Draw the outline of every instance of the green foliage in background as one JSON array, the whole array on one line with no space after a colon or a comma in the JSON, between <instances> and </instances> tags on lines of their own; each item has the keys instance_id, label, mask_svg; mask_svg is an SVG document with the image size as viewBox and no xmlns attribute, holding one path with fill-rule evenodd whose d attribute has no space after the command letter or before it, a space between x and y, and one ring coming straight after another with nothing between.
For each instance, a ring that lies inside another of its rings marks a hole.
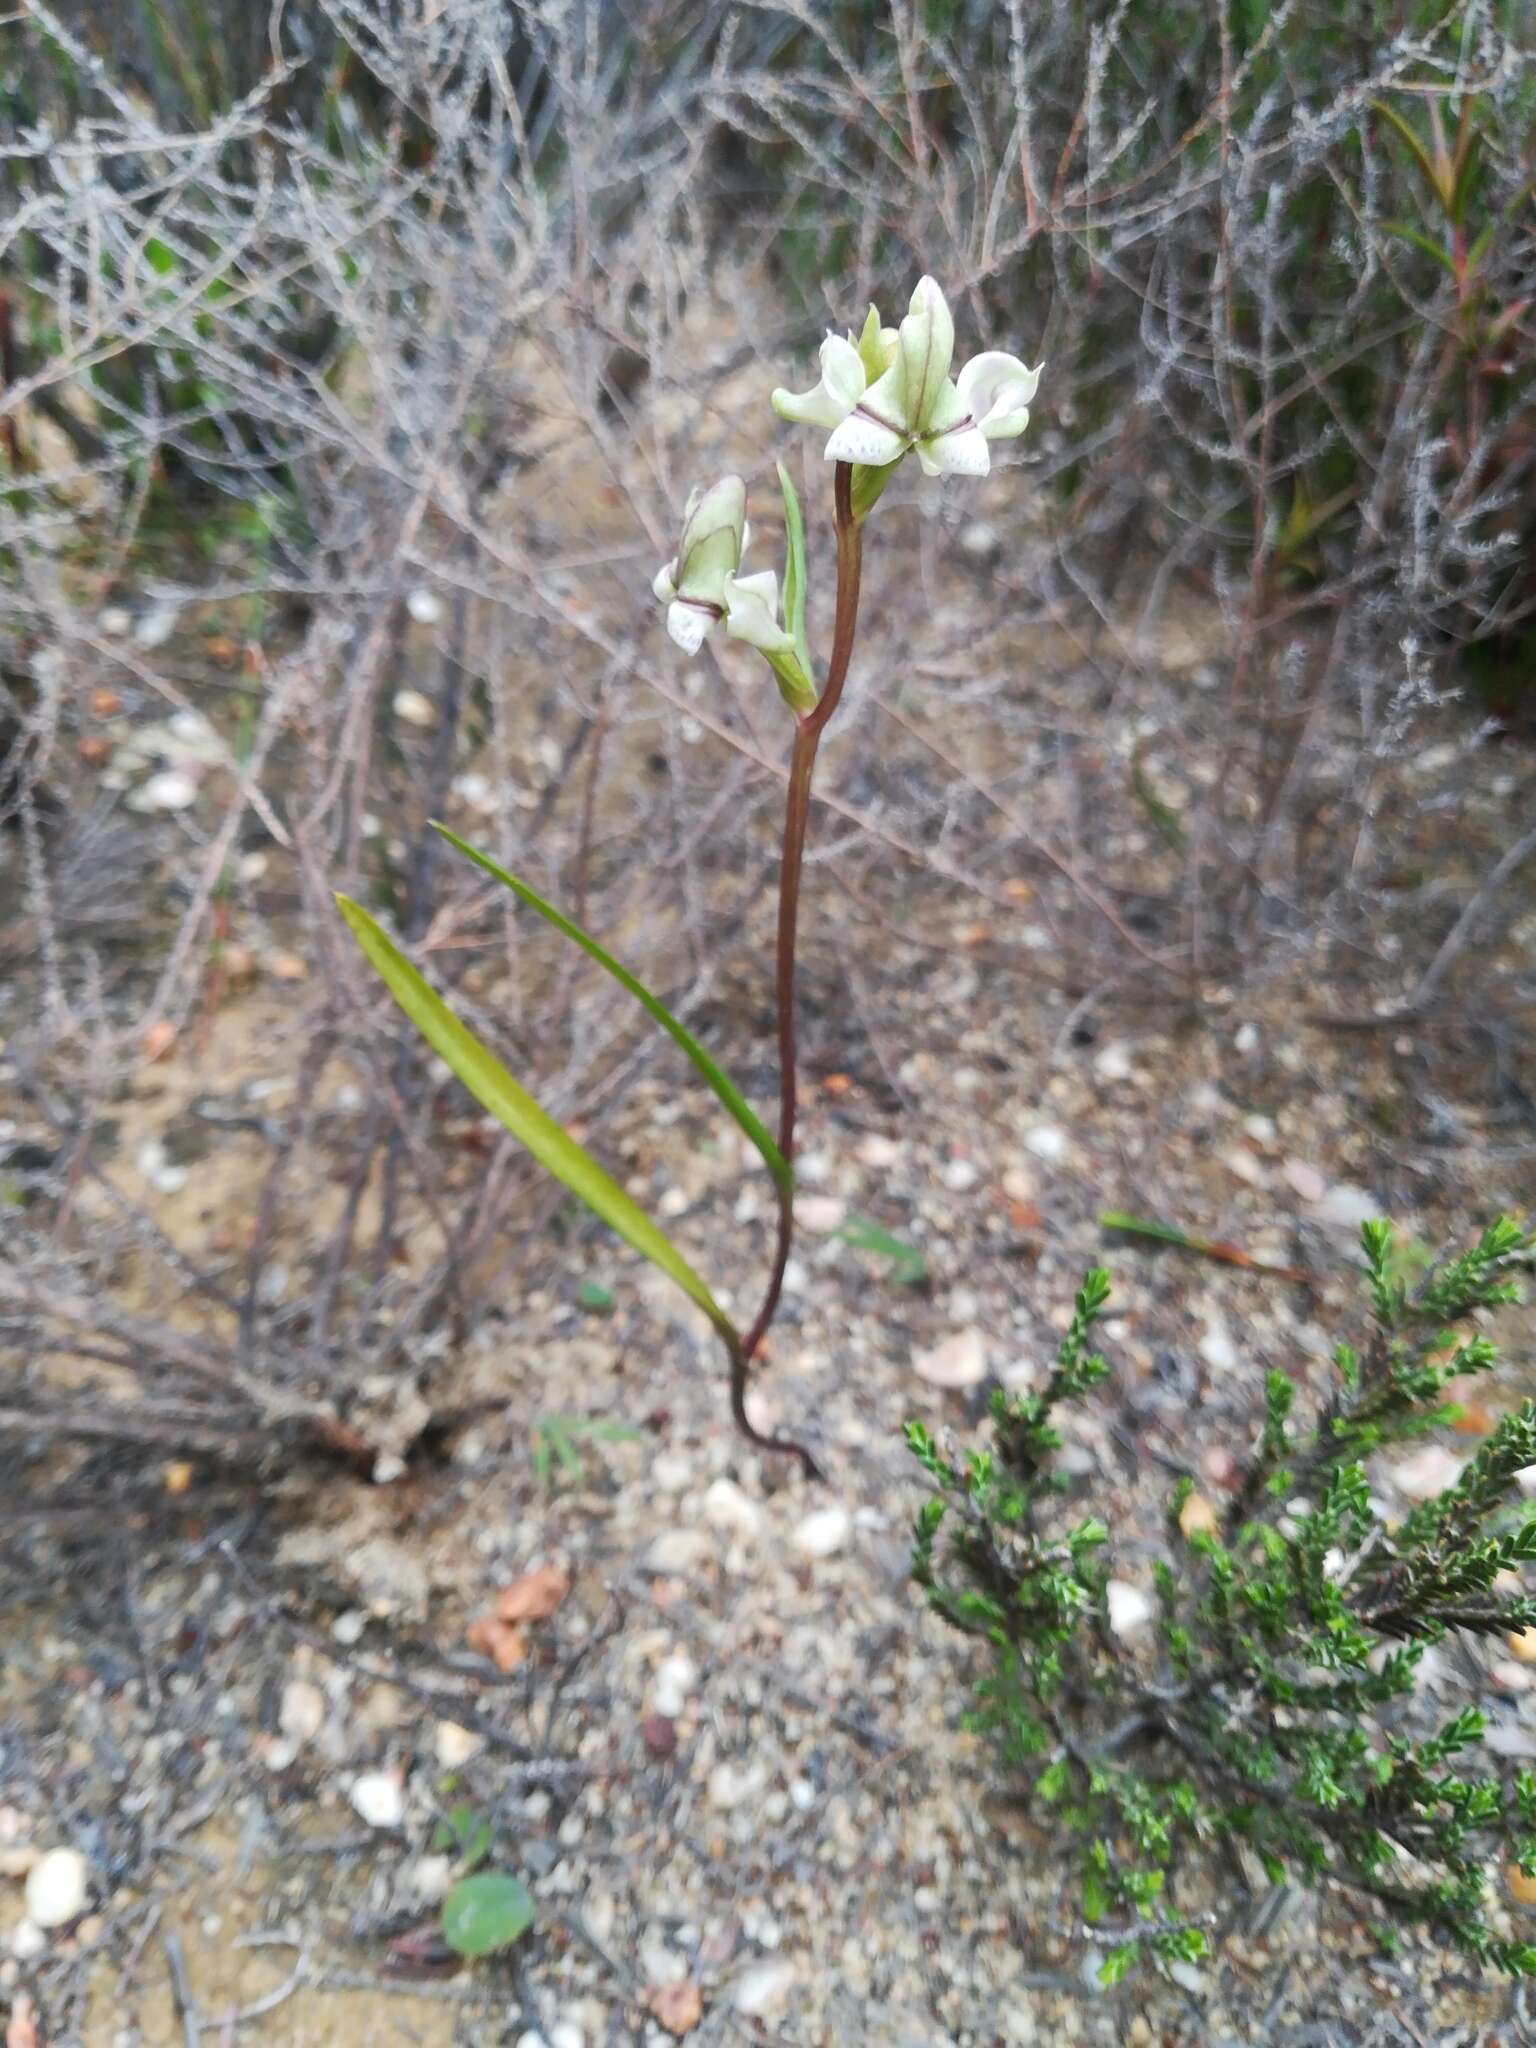
<instances>
[{"instance_id":1,"label":"green foliage in background","mask_svg":"<svg viewBox=\"0 0 1536 2048\"><path fill-rule=\"evenodd\" d=\"M1510 1576L1536 1557L1536 1516L1520 1511L1516 1474L1536 1462L1536 1403L1506 1418L1472 1456L1456 1483L1394 1525L1373 1499L1366 1462L1374 1452L1454 1419L1448 1386L1497 1362L1493 1344L1468 1319L1515 1297L1514 1271L1533 1241L1502 1217L1468 1251L1437 1266L1410 1292L1385 1223L1363 1230L1372 1324L1361 1346L1339 1345L1331 1388L1306 1425L1297 1418L1295 1382L1271 1372L1255 1450L1225 1513L1188 1514L1192 1481L1173 1491L1165 1556L1155 1569L1159 1612L1144 1655L1112 1633L1106 1524L1068 1508L1056 1414L1100 1385L1109 1370L1090 1339L1110 1293L1107 1273L1090 1272L1043 1392L994 1395L986 1447L957 1454L913 1422L907 1440L933 1485L915 1526L912 1572L939 1616L988 1647L975 1716L1076 1863L1082 1920L1109 1949L1102 1975L1115 1982L1138 1956L1191 1960L1207 1949L1206 1921L1179 1908L1178 1876L1191 1862L1240 1851L1255 1879L1339 1885L1386 1929L1420 1925L1496 1970L1536 1975L1536 1943L1508 1934L1487 1896L1492 1860L1536 1873L1536 1773L1501 1774L1476 1753L1484 1716L1470 1705L1437 1722L1413 1693L1424 1650L1457 1631L1488 1636L1536 1624L1536 1600L1510 1588Z\"/></svg>"}]
</instances>

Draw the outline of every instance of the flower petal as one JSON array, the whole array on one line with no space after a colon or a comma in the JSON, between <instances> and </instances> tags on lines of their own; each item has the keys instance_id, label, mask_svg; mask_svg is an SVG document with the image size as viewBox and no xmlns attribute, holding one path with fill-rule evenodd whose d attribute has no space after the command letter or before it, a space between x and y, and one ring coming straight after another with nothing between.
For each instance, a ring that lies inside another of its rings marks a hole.
<instances>
[{"instance_id":1,"label":"flower petal","mask_svg":"<svg viewBox=\"0 0 1536 2048\"><path fill-rule=\"evenodd\" d=\"M923 277L914 292L908 316L902 321L899 333L899 360L902 374L903 418L910 430L917 434L928 428L932 410L948 376L954 341L953 321L942 290L931 276Z\"/></svg>"},{"instance_id":2,"label":"flower petal","mask_svg":"<svg viewBox=\"0 0 1536 2048\"><path fill-rule=\"evenodd\" d=\"M727 577L723 596L727 607L727 634L770 653L792 647L792 638L779 621L778 579L775 571L767 569L745 577Z\"/></svg>"},{"instance_id":3,"label":"flower petal","mask_svg":"<svg viewBox=\"0 0 1536 2048\"><path fill-rule=\"evenodd\" d=\"M808 393L796 395L780 387L772 393L773 408L783 417L798 423L833 428L842 422L864 392L868 380L859 350L850 340L829 331L820 349L821 381Z\"/></svg>"},{"instance_id":4,"label":"flower petal","mask_svg":"<svg viewBox=\"0 0 1536 2048\"><path fill-rule=\"evenodd\" d=\"M903 434L866 416L862 411L854 411L833 433L827 443L825 453L828 460L853 462L874 466L883 466L898 460L908 445L908 438Z\"/></svg>"},{"instance_id":5,"label":"flower petal","mask_svg":"<svg viewBox=\"0 0 1536 2048\"><path fill-rule=\"evenodd\" d=\"M987 438L977 427L972 426L939 434L916 443L916 451L925 474L931 477L948 475L987 476L990 468L990 455Z\"/></svg>"},{"instance_id":6,"label":"flower petal","mask_svg":"<svg viewBox=\"0 0 1536 2048\"><path fill-rule=\"evenodd\" d=\"M679 567L674 578L679 595L715 606L721 605L723 580L735 571L740 563L745 527L745 487L739 476L726 476L696 499L686 523L679 552Z\"/></svg>"},{"instance_id":7,"label":"flower petal","mask_svg":"<svg viewBox=\"0 0 1536 2048\"><path fill-rule=\"evenodd\" d=\"M661 603L669 603L677 594L676 578L678 561L674 558L657 571L652 584L653 593Z\"/></svg>"},{"instance_id":8,"label":"flower petal","mask_svg":"<svg viewBox=\"0 0 1536 2048\"><path fill-rule=\"evenodd\" d=\"M713 621L707 613L684 601L674 601L668 605L666 622L668 634L679 648L690 656L697 653Z\"/></svg>"},{"instance_id":9,"label":"flower petal","mask_svg":"<svg viewBox=\"0 0 1536 2048\"><path fill-rule=\"evenodd\" d=\"M1020 359L999 351L987 351L970 360L960 372L956 384L965 409L988 438L1008 438L1021 432L1028 417L1028 409L1037 389L1042 365L1030 370Z\"/></svg>"}]
</instances>

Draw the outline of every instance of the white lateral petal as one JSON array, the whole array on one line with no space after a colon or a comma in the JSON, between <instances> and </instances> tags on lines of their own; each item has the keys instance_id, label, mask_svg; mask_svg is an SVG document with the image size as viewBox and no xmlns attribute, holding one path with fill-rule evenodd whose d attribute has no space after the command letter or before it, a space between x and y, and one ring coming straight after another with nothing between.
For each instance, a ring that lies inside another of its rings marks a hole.
<instances>
[{"instance_id":1,"label":"white lateral petal","mask_svg":"<svg viewBox=\"0 0 1536 2048\"><path fill-rule=\"evenodd\" d=\"M825 452L827 459L883 466L898 460L907 446L906 437L855 411L834 431L828 441Z\"/></svg>"},{"instance_id":2,"label":"white lateral petal","mask_svg":"<svg viewBox=\"0 0 1536 2048\"><path fill-rule=\"evenodd\" d=\"M848 414L865 391L867 378L857 347L843 337L829 331L820 349L821 380L810 392L798 395L781 388L772 393L773 408L783 417L800 424L835 428Z\"/></svg>"},{"instance_id":3,"label":"white lateral petal","mask_svg":"<svg viewBox=\"0 0 1536 2048\"><path fill-rule=\"evenodd\" d=\"M653 580L652 589L657 599L663 603L669 603L677 594L676 580L677 562L675 558L659 570Z\"/></svg>"},{"instance_id":4,"label":"white lateral petal","mask_svg":"<svg viewBox=\"0 0 1536 2048\"><path fill-rule=\"evenodd\" d=\"M959 373L956 385L967 412L990 438L1002 438L1021 429L1007 425L1015 415L1029 407L1038 387L1042 365L1031 369L1016 357L1000 351L987 351L970 360Z\"/></svg>"},{"instance_id":5,"label":"white lateral petal","mask_svg":"<svg viewBox=\"0 0 1536 2048\"><path fill-rule=\"evenodd\" d=\"M778 579L775 571L768 569L743 577L726 578L724 594L727 611L727 634L769 652L778 652L793 643L778 619Z\"/></svg>"},{"instance_id":6,"label":"white lateral petal","mask_svg":"<svg viewBox=\"0 0 1536 2048\"><path fill-rule=\"evenodd\" d=\"M932 477L951 475L982 477L990 472L990 454L986 437L976 426L942 434L916 444L920 462L925 474Z\"/></svg>"},{"instance_id":7,"label":"white lateral petal","mask_svg":"<svg viewBox=\"0 0 1536 2048\"><path fill-rule=\"evenodd\" d=\"M697 653L712 623L709 615L692 605L675 600L668 607L666 621L668 634L677 646L690 656Z\"/></svg>"}]
</instances>

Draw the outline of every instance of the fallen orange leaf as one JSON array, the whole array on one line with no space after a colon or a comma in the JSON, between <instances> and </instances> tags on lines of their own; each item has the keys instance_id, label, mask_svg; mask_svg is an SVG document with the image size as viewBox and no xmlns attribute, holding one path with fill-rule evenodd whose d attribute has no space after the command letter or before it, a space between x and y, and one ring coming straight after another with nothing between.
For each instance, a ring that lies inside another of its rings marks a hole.
<instances>
[{"instance_id":1,"label":"fallen orange leaf","mask_svg":"<svg viewBox=\"0 0 1536 2048\"><path fill-rule=\"evenodd\" d=\"M558 1566L551 1565L539 1568L520 1577L507 1586L496 1599L495 1618L505 1624L543 1620L554 1614L570 1590L571 1581L568 1573Z\"/></svg>"},{"instance_id":2,"label":"fallen orange leaf","mask_svg":"<svg viewBox=\"0 0 1536 2048\"><path fill-rule=\"evenodd\" d=\"M468 1630L466 1640L470 1649L489 1658L500 1672L507 1674L518 1666L526 1656L526 1640L522 1629L502 1622L492 1615L479 1618Z\"/></svg>"},{"instance_id":3,"label":"fallen orange leaf","mask_svg":"<svg viewBox=\"0 0 1536 2048\"><path fill-rule=\"evenodd\" d=\"M154 1020L145 1030L142 1041L142 1050L145 1060L152 1063L162 1060L168 1055L176 1042L178 1028L169 1019Z\"/></svg>"}]
</instances>

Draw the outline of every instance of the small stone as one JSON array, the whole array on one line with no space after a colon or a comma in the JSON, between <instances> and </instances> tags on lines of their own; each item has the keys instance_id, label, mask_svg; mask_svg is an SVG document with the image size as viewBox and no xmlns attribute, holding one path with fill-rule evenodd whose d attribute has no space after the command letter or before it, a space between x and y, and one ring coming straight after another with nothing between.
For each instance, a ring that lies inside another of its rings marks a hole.
<instances>
[{"instance_id":1,"label":"small stone","mask_svg":"<svg viewBox=\"0 0 1536 2048\"><path fill-rule=\"evenodd\" d=\"M127 607L122 605L109 605L102 610L98 618L98 627L101 634L109 638L123 638L131 633L133 626L133 614Z\"/></svg>"},{"instance_id":2,"label":"small stone","mask_svg":"<svg viewBox=\"0 0 1536 2048\"><path fill-rule=\"evenodd\" d=\"M189 1176L188 1167L170 1161L164 1143L156 1138L148 1138L141 1143L135 1152L135 1165L142 1177L158 1192L168 1195L178 1193L186 1186Z\"/></svg>"},{"instance_id":3,"label":"small stone","mask_svg":"<svg viewBox=\"0 0 1536 2048\"><path fill-rule=\"evenodd\" d=\"M811 1558L827 1558L843 1547L852 1531L852 1516L842 1506L831 1506L813 1512L802 1519L793 1533L792 1541L801 1554Z\"/></svg>"},{"instance_id":4,"label":"small stone","mask_svg":"<svg viewBox=\"0 0 1536 2048\"><path fill-rule=\"evenodd\" d=\"M763 1508L730 1479L722 1477L713 1482L705 1494L703 1504L704 1517L713 1527L746 1537L756 1537L761 1531L765 1520Z\"/></svg>"},{"instance_id":5,"label":"small stone","mask_svg":"<svg viewBox=\"0 0 1536 2048\"><path fill-rule=\"evenodd\" d=\"M1133 1067L1128 1049L1122 1043L1112 1042L1098 1051L1093 1059L1093 1069L1097 1078L1106 1083L1113 1084L1127 1081L1131 1078Z\"/></svg>"},{"instance_id":6,"label":"small stone","mask_svg":"<svg viewBox=\"0 0 1536 2048\"><path fill-rule=\"evenodd\" d=\"M711 1553L714 1547L710 1537L705 1531L690 1529L676 1529L664 1532L655 1539L646 1554L646 1563L650 1570L661 1573L686 1573L702 1563Z\"/></svg>"},{"instance_id":7,"label":"small stone","mask_svg":"<svg viewBox=\"0 0 1536 2048\"><path fill-rule=\"evenodd\" d=\"M1031 1154L1043 1160L1053 1162L1061 1160L1065 1155L1068 1148L1067 1134L1058 1127L1043 1125L1034 1127L1024 1134L1023 1144Z\"/></svg>"},{"instance_id":8,"label":"small stone","mask_svg":"<svg viewBox=\"0 0 1536 2048\"><path fill-rule=\"evenodd\" d=\"M1513 1657L1523 1664L1536 1663L1536 1627L1529 1627L1522 1630L1509 1632L1506 1636L1506 1645Z\"/></svg>"},{"instance_id":9,"label":"small stone","mask_svg":"<svg viewBox=\"0 0 1536 2048\"><path fill-rule=\"evenodd\" d=\"M451 1721L442 1720L437 1723L434 1733L434 1750L439 1765L446 1771L456 1771L464 1767L484 1746L484 1737Z\"/></svg>"},{"instance_id":10,"label":"small stone","mask_svg":"<svg viewBox=\"0 0 1536 2048\"><path fill-rule=\"evenodd\" d=\"M687 1965L683 1956L661 1940L651 1939L641 1941L638 1958L642 1973L650 1986L661 1987L679 1984L687 1977Z\"/></svg>"},{"instance_id":11,"label":"small stone","mask_svg":"<svg viewBox=\"0 0 1536 2048\"><path fill-rule=\"evenodd\" d=\"M1439 1444L1428 1444L1391 1467L1391 1477L1398 1490L1411 1500L1425 1501L1436 1497L1459 1480L1464 1462Z\"/></svg>"},{"instance_id":12,"label":"small stone","mask_svg":"<svg viewBox=\"0 0 1536 2048\"><path fill-rule=\"evenodd\" d=\"M650 2008L659 2025L675 2037L682 2037L697 2027L703 2017L703 1999L699 1986L690 1980L685 1979L653 1990L649 2000Z\"/></svg>"},{"instance_id":13,"label":"small stone","mask_svg":"<svg viewBox=\"0 0 1536 2048\"><path fill-rule=\"evenodd\" d=\"M1317 1218L1334 1230L1353 1236L1357 1235L1363 1223L1379 1218L1383 1212L1382 1205L1369 1191L1346 1183L1339 1183L1328 1188L1316 1204Z\"/></svg>"},{"instance_id":14,"label":"small stone","mask_svg":"<svg viewBox=\"0 0 1536 2048\"><path fill-rule=\"evenodd\" d=\"M279 1709L279 1727L294 1743L302 1745L314 1740L324 1725L327 1714L326 1696L318 1685L303 1679L292 1679L284 1686Z\"/></svg>"},{"instance_id":15,"label":"small stone","mask_svg":"<svg viewBox=\"0 0 1536 2048\"><path fill-rule=\"evenodd\" d=\"M1274 1120L1268 1115L1253 1113L1244 1117L1242 1127L1245 1134L1256 1143L1263 1145L1272 1145L1278 1137L1278 1129Z\"/></svg>"},{"instance_id":16,"label":"small stone","mask_svg":"<svg viewBox=\"0 0 1536 2048\"><path fill-rule=\"evenodd\" d=\"M846 1212L846 1205L840 1198L826 1195L810 1194L799 1198L795 1205L796 1220L808 1230L823 1233L834 1231L842 1225Z\"/></svg>"},{"instance_id":17,"label":"small stone","mask_svg":"<svg viewBox=\"0 0 1536 2048\"><path fill-rule=\"evenodd\" d=\"M941 1178L945 1187L951 1192L964 1193L974 1188L981 1177L979 1168L969 1158L953 1158L942 1167Z\"/></svg>"},{"instance_id":18,"label":"small stone","mask_svg":"<svg viewBox=\"0 0 1536 2048\"><path fill-rule=\"evenodd\" d=\"M393 1772L373 1771L360 1774L353 1782L349 1792L349 1799L354 1809L368 1826L377 1829L397 1829L403 1822L405 1815L405 1802L402 1782Z\"/></svg>"},{"instance_id":19,"label":"small stone","mask_svg":"<svg viewBox=\"0 0 1536 2048\"><path fill-rule=\"evenodd\" d=\"M307 979L309 971L308 964L301 956L291 951L280 950L268 955L266 962L267 973L280 982L293 983Z\"/></svg>"},{"instance_id":20,"label":"small stone","mask_svg":"<svg viewBox=\"0 0 1536 2048\"><path fill-rule=\"evenodd\" d=\"M422 693L413 689L404 689L397 692L393 699L393 708L396 716L405 723L420 728L430 728L437 722L437 710L432 700Z\"/></svg>"},{"instance_id":21,"label":"small stone","mask_svg":"<svg viewBox=\"0 0 1536 2048\"><path fill-rule=\"evenodd\" d=\"M343 1647L353 1647L361 1638L367 1625L367 1616L363 1610L354 1608L344 1611L335 1618L331 1627L332 1638Z\"/></svg>"},{"instance_id":22,"label":"small stone","mask_svg":"<svg viewBox=\"0 0 1536 2048\"><path fill-rule=\"evenodd\" d=\"M189 774L179 769L167 769L153 775L125 799L126 807L135 812L147 814L170 814L187 808L194 802L197 794L197 783Z\"/></svg>"},{"instance_id":23,"label":"small stone","mask_svg":"<svg viewBox=\"0 0 1536 2048\"><path fill-rule=\"evenodd\" d=\"M745 2017L763 2017L784 2000L794 1982L795 1973L791 1964L781 1960L769 1960L750 1968L737 1981L730 1995L735 2012Z\"/></svg>"},{"instance_id":24,"label":"small stone","mask_svg":"<svg viewBox=\"0 0 1536 2048\"><path fill-rule=\"evenodd\" d=\"M1234 1147L1227 1150L1222 1156L1223 1163L1234 1177L1253 1187L1261 1187L1267 1184L1267 1176L1261 1162L1250 1152L1241 1148Z\"/></svg>"},{"instance_id":25,"label":"small stone","mask_svg":"<svg viewBox=\"0 0 1536 2048\"><path fill-rule=\"evenodd\" d=\"M1281 1164L1282 1175L1300 1199L1313 1204L1321 1202L1327 1191L1327 1179L1314 1167L1304 1160L1288 1159Z\"/></svg>"},{"instance_id":26,"label":"small stone","mask_svg":"<svg viewBox=\"0 0 1536 2048\"><path fill-rule=\"evenodd\" d=\"M1536 1875L1528 1876L1521 1870L1518 1863L1512 1861L1505 1869L1506 1886L1512 1898L1518 1903L1525 1906L1536 1906Z\"/></svg>"},{"instance_id":27,"label":"small stone","mask_svg":"<svg viewBox=\"0 0 1536 2048\"><path fill-rule=\"evenodd\" d=\"M1225 1373L1233 1371L1238 1363L1238 1353L1225 1323L1213 1316L1198 1344L1199 1354L1203 1361L1215 1371Z\"/></svg>"},{"instance_id":28,"label":"small stone","mask_svg":"<svg viewBox=\"0 0 1536 2048\"><path fill-rule=\"evenodd\" d=\"M678 1651L666 1659L658 1669L652 1690L653 1705L657 1713L674 1721L683 1711L697 1684L699 1675L697 1668L685 1652Z\"/></svg>"},{"instance_id":29,"label":"small stone","mask_svg":"<svg viewBox=\"0 0 1536 2048\"><path fill-rule=\"evenodd\" d=\"M434 591L424 587L418 587L411 590L406 601L410 617L419 624L432 625L441 621L443 614L442 601Z\"/></svg>"},{"instance_id":30,"label":"small stone","mask_svg":"<svg viewBox=\"0 0 1536 2048\"><path fill-rule=\"evenodd\" d=\"M881 1133L869 1133L861 1140L857 1149L857 1156L861 1163L876 1170L888 1169L896 1164L901 1154L901 1147L896 1141Z\"/></svg>"},{"instance_id":31,"label":"small stone","mask_svg":"<svg viewBox=\"0 0 1536 2048\"><path fill-rule=\"evenodd\" d=\"M648 1753L658 1760L667 1760L675 1754L678 1746L678 1739L675 1721L660 1712L644 1718L640 1727L641 1738Z\"/></svg>"},{"instance_id":32,"label":"small stone","mask_svg":"<svg viewBox=\"0 0 1536 2048\"><path fill-rule=\"evenodd\" d=\"M1106 1595L1109 1624L1113 1633L1123 1638L1138 1632L1150 1623L1155 1612L1153 1600L1143 1589L1129 1582L1111 1579L1107 1584Z\"/></svg>"},{"instance_id":33,"label":"small stone","mask_svg":"<svg viewBox=\"0 0 1536 2048\"><path fill-rule=\"evenodd\" d=\"M1536 1675L1524 1668L1524 1663L1501 1660L1490 1666L1490 1675L1501 1691L1521 1693L1529 1691L1536 1682ZM1532 1644L1531 1654L1525 1657L1525 1662L1536 1661L1536 1644ZM1536 1631L1524 1631L1526 1635L1536 1636Z\"/></svg>"},{"instance_id":34,"label":"small stone","mask_svg":"<svg viewBox=\"0 0 1536 2048\"><path fill-rule=\"evenodd\" d=\"M10 1946L12 1954L17 1960L24 1963L36 1960L47 1948L47 1936L30 1918L23 1918L13 1929L10 1936Z\"/></svg>"},{"instance_id":35,"label":"small stone","mask_svg":"<svg viewBox=\"0 0 1536 2048\"><path fill-rule=\"evenodd\" d=\"M711 1806L720 1811L730 1811L757 1795L764 1786L765 1776L762 1766L754 1763L740 1768L727 1760L713 1767L708 1780L708 1796Z\"/></svg>"},{"instance_id":36,"label":"small stone","mask_svg":"<svg viewBox=\"0 0 1536 2048\"><path fill-rule=\"evenodd\" d=\"M89 1873L85 1858L75 1849L59 1848L44 1854L27 1876L24 1896L27 1919L39 1930L53 1930L67 1925L81 1916L87 1906L89 1893Z\"/></svg>"},{"instance_id":37,"label":"small stone","mask_svg":"<svg viewBox=\"0 0 1536 2048\"><path fill-rule=\"evenodd\" d=\"M454 1866L451 1858L445 1853L419 1856L408 1868L405 1881L417 1900L426 1905L435 1905L444 1898L454 1882Z\"/></svg>"},{"instance_id":38,"label":"small stone","mask_svg":"<svg viewBox=\"0 0 1536 2048\"><path fill-rule=\"evenodd\" d=\"M170 604L160 604L152 607L140 617L133 629L133 637L141 648L152 651L165 644L173 636L179 621L179 608Z\"/></svg>"},{"instance_id":39,"label":"small stone","mask_svg":"<svg viewBox=\"0 0 1536 2048\"><path fill-rule=\"evenodd\" d=\"M1217 1535L1220 1525L1220 1519L1216 1509L1210 1500L1196 1492L1190 1492L1179 1511L1178 1521L1181 1532L1187 1539L1197 1535Z\"/></svg>"},{"instance_id":40,"label":"small stone","mask_svg":"<svg viewBox=\"0 0 1536 2048\"><path fill-rule=\"evenodd\" d=\"M981 1384L987 1376L987 1356L985 1340L979 1328L970 1326L952 1334L935 1347L919 1355L913 1364L917 1376L932 1385L947 1389L961 1389Z\"/></svg>"},{"instance_id":41,"label":"small stone","mask_svg":"<svg viewBox=\"0 0 1536 2048\"><path fill-rule=\"evenodd\" d=\"M956 540L961 552L973 561L982 564L993 564L1000 558L1002 551L1002 540L996 528L987 521L978 519L970 521L960 529Z\"/></svg>"}]
</instances>

